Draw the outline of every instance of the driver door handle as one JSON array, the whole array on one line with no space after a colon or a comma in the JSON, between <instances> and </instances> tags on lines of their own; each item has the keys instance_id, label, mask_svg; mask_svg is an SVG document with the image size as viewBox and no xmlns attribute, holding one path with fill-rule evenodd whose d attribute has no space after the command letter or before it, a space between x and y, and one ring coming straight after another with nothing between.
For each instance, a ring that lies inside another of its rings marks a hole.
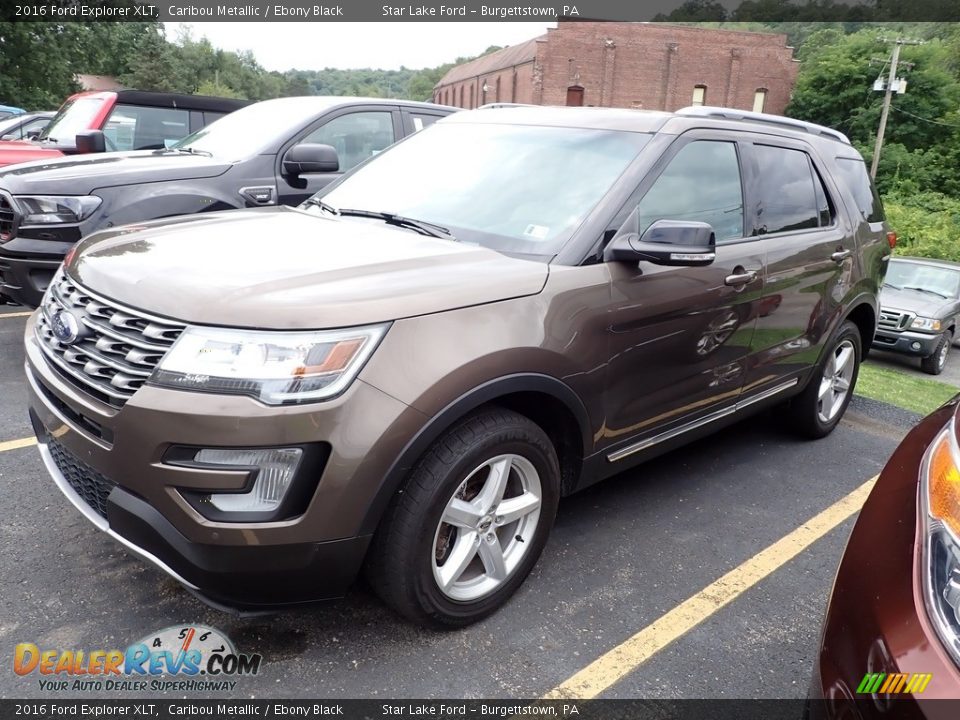
<instances>
[{"instance_id":1,"label":"driver door handle","mask_svg":"<svg viewBox=\"0 0 960 720\"><path fill-rule=\"evenodd\" d=\"M851 250L840 250L831 254L831 259L838 264L844 261L853 254Z\"/></svg>"},{"instance_id":2,"label":"driver door handle","mask_svg":"<svg viewBox=\"0 0 960 720\"><path fill-rule=\"evenodd\" d=\"M729 286L742 286L748 284L757 278L757 271L747 271L740 269L740 271L730 275L725 278L725 284Z\"/></svg>"}]
</instances>

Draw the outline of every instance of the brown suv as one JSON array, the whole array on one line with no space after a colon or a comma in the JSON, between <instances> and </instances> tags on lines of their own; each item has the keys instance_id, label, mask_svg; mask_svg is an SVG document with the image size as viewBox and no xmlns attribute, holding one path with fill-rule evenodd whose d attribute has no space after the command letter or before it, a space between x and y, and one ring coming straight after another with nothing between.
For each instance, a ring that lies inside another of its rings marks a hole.
<instances>
[{"instance_id":1,"label":"brown suv","mask_svg":"<svg viewBox=\"0 0 960 720\"><path fill-rule=\"evenodd\" d=\"M362 569L387 604L417 622L461 626L491 613L519 587L544 548L561 497L773 403L807 436L824 436L836 426L851 396L860 360L875 332L878 288L890 249L861 157L839 132L786 119L703 107L668 113L592 108L505 107L452 115L372 159L298 208L255 208L159 221L96 233L68 258L25 331L31 412L44 462L58 487L91 522L208 600L234 609L257 610L339 596Z\"/></svg>"}]
</instances>

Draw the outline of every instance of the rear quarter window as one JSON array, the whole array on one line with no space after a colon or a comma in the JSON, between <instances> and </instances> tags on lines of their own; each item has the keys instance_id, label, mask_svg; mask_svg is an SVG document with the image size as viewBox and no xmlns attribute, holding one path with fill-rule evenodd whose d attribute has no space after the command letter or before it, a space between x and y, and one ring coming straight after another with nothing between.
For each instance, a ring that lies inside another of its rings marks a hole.
<instances>
[{"instance_id":1,"label":"rear quarter window","mask_svg":"<svg viewBox=\"0 0 960 720\"><path fill-rule=\"evenodd\" d=\"M863 160L845 157L837 157L836 162L842 184L850 194L863 218L870 223L876 223L884 221L885 217L881 200L870 178Z\"/></svg>"}]
</instances>

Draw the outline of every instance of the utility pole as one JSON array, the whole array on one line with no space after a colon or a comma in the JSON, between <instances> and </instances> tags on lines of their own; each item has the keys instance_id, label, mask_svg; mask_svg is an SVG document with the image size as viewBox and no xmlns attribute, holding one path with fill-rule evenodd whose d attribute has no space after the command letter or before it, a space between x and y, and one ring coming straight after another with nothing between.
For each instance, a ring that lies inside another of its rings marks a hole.
<instances>
[{"instance_id":1,"label":"utility pole","mask_svg":"<svg viewBox=\"0 0 960 720\"><path fill-rule=\"evenodd\" d=\"M894 41L894 46L891 58L887 80L885 86L885 92L882 110L870 171L870 177L875 180L893 94L895 90L899 93L904 92L905 82L897 77L897 73L902 45L914 45L921 44L921 42L898 38Z\"/></svg>"}]
</instances>

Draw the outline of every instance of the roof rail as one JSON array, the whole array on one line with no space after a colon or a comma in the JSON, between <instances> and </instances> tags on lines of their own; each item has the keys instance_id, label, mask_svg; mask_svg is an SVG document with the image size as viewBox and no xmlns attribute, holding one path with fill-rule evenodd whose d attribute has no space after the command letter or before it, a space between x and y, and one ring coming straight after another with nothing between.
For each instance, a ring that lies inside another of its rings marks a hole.
<instances>
[{"instance_id":1,"label":"roof rail","mask_svg":"<svg viewBox=\"0 0 960 720\"><path fill-rule=\"evenodd\" d=\"M492 103L488 103L480 106L476 109L496 109L501 108L524 107L539 107L532 104L501 102L494 102Z\"/></svg>"},{"instance_id":2,"label":"roof rail","mask_svg":"<svg viewBox=\"0 0 960 720\"><path fill-rule=\"evenodd\" d=\"M851 146L849 138L841 132L828 127L787 117L730 108L707 106L689 106L676 111L677 115L692 117L706 117L722 119L747 121L780 126L806 132L812 134L830 137Z\"/></svg>"}]
</instances>

